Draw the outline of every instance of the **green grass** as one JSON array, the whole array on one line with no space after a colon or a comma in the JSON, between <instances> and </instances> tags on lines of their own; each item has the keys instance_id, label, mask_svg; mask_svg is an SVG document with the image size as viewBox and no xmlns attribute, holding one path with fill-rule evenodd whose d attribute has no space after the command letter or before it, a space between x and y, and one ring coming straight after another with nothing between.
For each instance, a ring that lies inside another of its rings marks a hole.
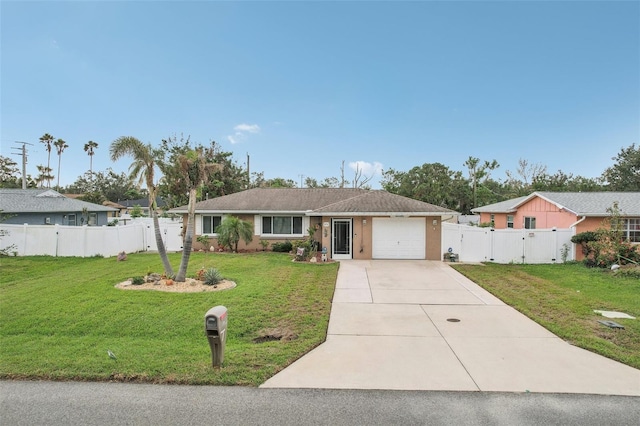
<instances>
[{"instance_id":1,"label":"green grass","mask_svg":"<svg viewBox=\"0 0 640 426\"><path fill-rule=\"evenodd\" d=\"M187 276L193 276L199 268L215 267L228 279L236 282L237 288L218 292L178 293L120 290L113 286L135 275L145 275L148 271L161 272L162 265L157 254L132 254L123 263L114 258L0 257L0 378L105 381L128 381L161 383L235 385L257 386L325 340L338 263L312 264L292 263L289 255L276 253L236 254L192 253ZM224 363L220 369L212 369L210 351L204 331L204 313L216 304L228 307L229 324ZM289 341L252 342L266 330L279 328L299 336ZM175 268L179 263L179 254L171 254L170 259ZM118 358L110 359L106 350L111 350Z\"/></svg>"},{"instance_id":2,"label":"green grass","mask_svg":"<svg viewBox=\"0 0 640 426\"><path fill-rule=\"evenodd\" d=\"M640 280L632 277L616 277L608 270L586 268L580 264L534 265L501 265L497 264L471 265L458 264L454 268L508 304L572 344L621 362L636 368L640 368ZM608 328L596 321L609 319L593 313L593 310L606 310L623 312L639 318L635 320L625 319L614 319L614 321L624 326L624 330Z\"/></svg>"}]
</instances>

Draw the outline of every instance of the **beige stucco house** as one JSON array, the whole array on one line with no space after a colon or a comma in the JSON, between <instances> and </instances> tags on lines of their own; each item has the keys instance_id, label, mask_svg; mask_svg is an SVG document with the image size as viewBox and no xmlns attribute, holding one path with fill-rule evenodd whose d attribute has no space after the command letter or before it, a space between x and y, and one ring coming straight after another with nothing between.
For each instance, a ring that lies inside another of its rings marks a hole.
<instances>
[{"instance_id":1,"label":"beige stucco house","mask_svg":"<svg viewBox=\"0 0 640 426\"><path fill-rule=\"evenodd\" d=\"M254 227L253 241L247 245L240 241L239 250L261 250L260 239L270 243L297 240L307 237L309 228L315 229L314 238L333 260L354 259L419 259L438 260L442 259L441 246L441 222L459 213L451 210L380 190L373 190L338 188L256 188L196 203L195 235L209 235L212 246L217 246L215 229L226 216L235 216L252 223ZM188 209L184 207L171 209L169 213L186 214Z\"/></svg>"}]
</instances>

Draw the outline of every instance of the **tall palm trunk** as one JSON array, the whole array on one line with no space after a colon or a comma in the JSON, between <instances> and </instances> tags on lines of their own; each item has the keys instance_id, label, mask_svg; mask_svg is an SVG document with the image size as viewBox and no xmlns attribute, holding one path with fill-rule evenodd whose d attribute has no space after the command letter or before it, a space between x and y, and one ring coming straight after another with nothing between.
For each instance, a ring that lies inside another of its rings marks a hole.
<instances>
[{"instance_id":1,"label":"tall palm trunk","mask_svg":"<svg viewBox=\"0 0 640 426\"><path fill-rule=\"evenodd\" d=\"M48 158L47 169L51 170L50 169L50 160L51 148L49 145L48 150ZM50 175L47 180L47 187L50 188L50 185L52 177Z\"/></svg>"},{"instance_id":2,"label":"tall palm trunk","mask_svg":"<svg viewBox=\"0 0 640 426\"><path fill-rule=\"evenodd\" d=\"M162 261L165 272L167 276L173 276L174 272L170 263L168 257L160 229L159 220L157 213L154 208L152 214L153 220L155 237L156 241L157 249Z\"/></svg>"},{"instance_id":3,"label":"tall palm trunk","mask_svg":"<svg viewBox=\"0 0 640 426\"><path fill-rule=\"evenodd\" d=\"M61 159L61 153L57 156L59 156L58 169L57 184L58 189L60 185L60 177Z\"/></svg>"},{"instance_id":4,"label":"tall palm trunk","mask_svg":"<svg viewBox=\"0 0 640 426\"><path fill-rule=\"evenodd\" d=\"M177 282L184 282L186 279L186 274L193 243L193 239L195 231L195 208L197 193L197 189L193 188L189 192L188 215L185 237L183 245L183 250L180 267L176 279Z\"/></svg>"}]
</instances>

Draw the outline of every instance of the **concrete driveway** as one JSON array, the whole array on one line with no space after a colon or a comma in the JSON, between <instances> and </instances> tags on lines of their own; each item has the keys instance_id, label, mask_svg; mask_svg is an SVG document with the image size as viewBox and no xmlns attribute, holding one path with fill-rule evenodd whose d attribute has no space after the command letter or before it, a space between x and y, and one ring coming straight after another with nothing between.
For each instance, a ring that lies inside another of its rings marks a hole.
<instances>
[{"instance_id":1,"label":"concrete driveway","mask_svg":"<svg viewBox=\"0 0 640 426\"><path fill-rule=\"evenodd\" d=\"M640 371L569 344L499 300L457 272L446 263L431 261L354 261L341 261L330 318L327 341L264 383L263 388L315 388L472 391L578 393L640 396Z\"/></svg>"}]
</instances>

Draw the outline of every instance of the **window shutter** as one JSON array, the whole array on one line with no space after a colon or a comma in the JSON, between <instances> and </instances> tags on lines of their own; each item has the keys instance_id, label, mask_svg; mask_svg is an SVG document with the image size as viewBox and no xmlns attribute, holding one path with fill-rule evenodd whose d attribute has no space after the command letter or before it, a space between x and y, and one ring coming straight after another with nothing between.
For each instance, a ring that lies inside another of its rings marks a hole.
<instances>
[{"instance_id":1,"label":"window shutter","mask_svg":"<svg viewBox=\"0 0 640 426\"><path fill-rule=\"evenodd\" d=\"M261 235L261 227L262 223L261 216L259 215L254 215L254 235L259 236L257 235Z\"/></svg>"},{"instance_id":2,"label":"window shutter","mask_svg":"<svg viewBox=\"0 0 640 426\"><path fill-rule=\"evenodd\" d=\"M202 215L198 214L196 214L194 218L195 224L195 235L201 235L202 233Z\"/></svg>"}]
</instances>

